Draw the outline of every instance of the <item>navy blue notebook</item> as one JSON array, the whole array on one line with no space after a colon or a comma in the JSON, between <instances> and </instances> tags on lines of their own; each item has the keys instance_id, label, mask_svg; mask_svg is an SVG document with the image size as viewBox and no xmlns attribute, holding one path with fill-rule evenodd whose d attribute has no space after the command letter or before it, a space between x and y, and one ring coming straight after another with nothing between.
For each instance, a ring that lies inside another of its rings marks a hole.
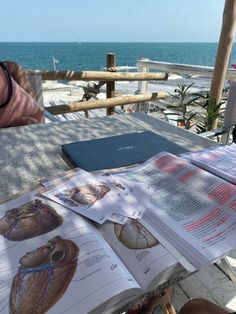
<instances>
[{"instance_id":1,"label":"navy blue notebook","mask_svg":"<svg viewBox=\"0 0 236 314\"><path fill-rule=\"evenodd\" d=\"M187 150L157 134L150 131L143 131L139 132L133 133L85 141L76 142L62 145L62 150L67 157L72 163L73 165L81 168L87 171L91 171L116 168L130 165L142 163L156 154L163 151L167 151L174 154L178 154L186 152Z\"/></svg>"}]
</instances>

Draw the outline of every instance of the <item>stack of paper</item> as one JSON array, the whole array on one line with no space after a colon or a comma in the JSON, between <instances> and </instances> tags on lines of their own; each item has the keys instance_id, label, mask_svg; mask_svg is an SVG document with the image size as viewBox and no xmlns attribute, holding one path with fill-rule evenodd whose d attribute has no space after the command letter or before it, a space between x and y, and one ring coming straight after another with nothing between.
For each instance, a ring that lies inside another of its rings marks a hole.
<instances>
[{"instance_id":1,"label":"stack of paper","mask_svg":"<svg viewBox=\"0 0 236 314\"><path fill-rule=\"evenodd\" d=\"M124 178L119 178L113 175L107 174L95 176L90 173L78 168L65 174L65 176L55 178L42 184L49 190L42 195L96 222L101 224L108 220L124 224L128 218L138 219L142 218L151 195L153 191L150 184L143 182L128 181Z\"/></svg>"}]
</instances>

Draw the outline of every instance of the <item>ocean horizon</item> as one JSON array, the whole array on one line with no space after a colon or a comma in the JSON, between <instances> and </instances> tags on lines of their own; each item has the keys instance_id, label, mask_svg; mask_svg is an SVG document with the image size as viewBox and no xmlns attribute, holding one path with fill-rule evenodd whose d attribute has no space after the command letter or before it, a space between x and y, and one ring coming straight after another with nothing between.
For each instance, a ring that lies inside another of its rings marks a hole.
<instances>
[{"instance_id":1,"label":"ocean horizon","mask_svg":"<svg viewBox=\"0 0 236 314\"><path fill-rule=\"evenodd\" d=\"M136 66L137 59L144 58L148 58L152 60L157 61L186 64L206 66L214 66L218 46L218 42L82 42L78 41L76 42L2 42L0 50L1 60L13 60L19 63L26 69L53 70L53 56L58 62L56 65L58 70L75 70L79 71L86 70L101 70L106 64L106 53L115 53L117 66ZM230 63L236 63L236 52L234 43Z\"/></svg>"}]
</instances>

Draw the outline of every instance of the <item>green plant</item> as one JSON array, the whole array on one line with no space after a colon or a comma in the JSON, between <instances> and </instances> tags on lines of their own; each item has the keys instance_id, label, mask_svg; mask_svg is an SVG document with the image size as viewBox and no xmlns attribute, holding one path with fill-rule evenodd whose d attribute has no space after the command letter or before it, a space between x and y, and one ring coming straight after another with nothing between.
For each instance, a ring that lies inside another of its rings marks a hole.
<instances>
[{"instance_id":1,"label":"green plant","mask_svg":"<svg viewBox=\"0 0 236 314\"><path fill-rule=\"evenodd\" d=\"M174 89L174 94L169 93L172 98L172 100L178 100L175 104L167 106L169 107L167 108L171 108L180 113L181 117L182 125L183 125L185 129L190 129L194 124L191 120L196 116L197 112L191 110L187 110L190 105L195 105L195 101L199 99L199 95L193 94L191 93L190 89L193 85L193 83L189 85L179 85L178 83L178 88Z\"/></svg>"},{"instance_id":2,"label":"green plant","mask_svg":"<svg viewBox=\"0 0 236 314\"><path fill-rule=\"evenodd\" d=\"M221 107L225 102L225 101L219 102L221 103L216 104L216 100L212 98L209 94L210 93L206 93L206 95L198 94L200 102L199 100L198 105L205 110L203 114L202 112L201 117L200 117L202 121L199 121L196 125L197 134L198 133L202 133L208 131L212 129L213 122L220 117L220 113L219 111Z\"/></svg>"}]
</instances>

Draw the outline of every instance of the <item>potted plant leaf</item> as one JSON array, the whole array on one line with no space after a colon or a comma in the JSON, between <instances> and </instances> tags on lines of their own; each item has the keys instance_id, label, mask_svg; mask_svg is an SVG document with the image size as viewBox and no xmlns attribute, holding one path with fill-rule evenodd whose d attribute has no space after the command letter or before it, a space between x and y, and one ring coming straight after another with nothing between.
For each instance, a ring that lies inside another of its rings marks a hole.
<instances>
[{"instance_id":1,"label":"potted plant leaf","mask_svg":"<svg viewBox=\"0 0 236 314\"><path fill-rule=\"evenodd\" d=\"M199 94L195 94L199 96L199 101L197 102L199 106L203 109L203 113L199 115L199 120L200 120L196 125L196 127L197 133L201 133L206 132L211 130L212 128L213 121L214 121L220 117L220 110L221 106L226 102L224 101L219 102L221 103L216 104L216 101L209 94L209 93L204 94L206 95Z\"/></svg>"},{"instance_id":2,"label":"potted plant leaf","mask_svg":"<svg viewBox=\"0 0 236 314\"><path fill-rule=\"evenodd\" d=\"M198 100L200 96L196 94L191 93L191 88L193 85L193 83L189 85L179 85L178 83L178 87L174 90L174 94L170 94L171 98L171 102L175 102L176 103L167 106L168 109L173 109L173 113L174 115L176 111L179 115L179 124L184 127L184 128L189 130L194 124L192 120L196 116L197 112L194 110L189 109L189 106L195 106L196 102L196 100Z\"/></svg>"}]
</instances>

